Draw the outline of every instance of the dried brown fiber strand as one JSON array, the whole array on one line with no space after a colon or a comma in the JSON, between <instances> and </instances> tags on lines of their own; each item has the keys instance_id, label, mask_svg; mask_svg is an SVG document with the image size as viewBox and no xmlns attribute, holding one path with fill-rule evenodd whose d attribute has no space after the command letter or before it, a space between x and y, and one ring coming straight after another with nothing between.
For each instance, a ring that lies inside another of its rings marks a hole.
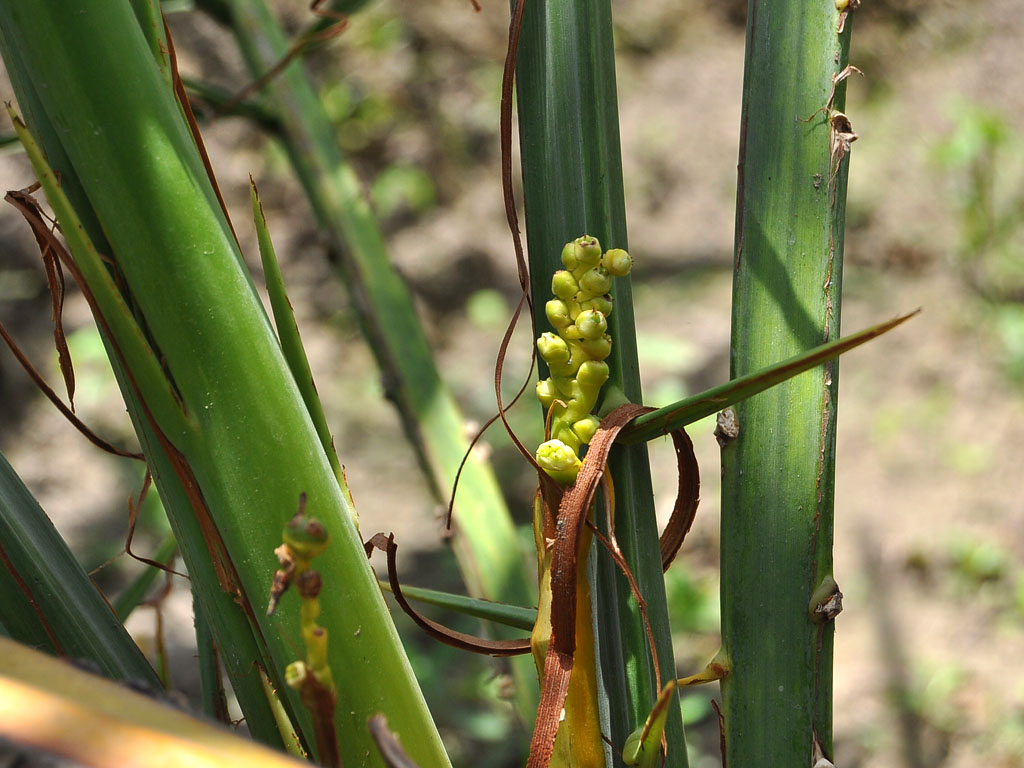
<instances>
[{"instance_id":1,"label":"dried brown fiber strand","mask_svg":"<svg viewBox=\"0 0 1024 768\"><path fill-rule=\"evenodd\" d=\"M422 629L433 638L450 646L485 655L496 656L511 656L529 653L531 649L529 638L513 640L492 640L478 637L450 629L419 614L407 601L402 591L398 577L396 559L397 547L393 534L386 536L382 533L377 533L363 545L369 558L374 548L386 552L389 582L395 600L406 614Z\"/></svg>"},{"instance_id":2,"label":"dried brown fiber strand","mask_svg":"<svg viewBox=\"0 0 1024 768\"><path fill-rule=\"evenodd\" d=\"M51 298L55 345L58 355L58 362L67 389L69 408L74 411L75 375L63 325L62 317L65 292L65 280L60 261L49 242L48 233L52 232L52 227L46 224L41 209L32 194L41 186L37 182L25 190L9 191L4 198L24 215L29 224L37 243L44 266L48 288ZM51 226L56 227L56 221Z\"/></svg>"},{"instance_id":3,"label":"dried brown fiber strand","mask_svg":"<svg viewBox=\"0 0 1024 768\"><path fill-rule=\"evenodd\" d=\"M69 254L46 222L40 205L31 194L23 190L7 193L4 199L19 211L31 228L41 252L50 254L58 264L62 262L70 267L70 271L88 298L88 291ZM7 345L19 363L40 390L78 431L97 447L114 455L141 460L145 460L142 454L118 448L97 435L74 414L73 408L69 408L46 382L4 327L0 323L0 336ZM73 392L73 383L70 383L69 393Z\"/></svg>"},{"instance_id":4,"label":"dried brown fiber strand","mask_svg":"<svg viewBox=\"0 0 1024 768\"><path fill-rule=\"evenodd\" d=\"M371 736L377 745L383 759L388 768L419 768L418 764L413 761L406 753L399 742L397 737L389 728L385 715L379 713L369 718L367 726Z\"/></svg>"},{"instance_id":5,"label":"dried brown fiber strand","mask_svg":"<svg viewBox=\"0 0 1024 768\"><path fill-rule=\"evenodd\" d=\"M542 484L545 477L535 458L514 432L506 417L506 409L503 404L501 392L502 373L507 349L524 307L529 307L531 319L533 314L533 306L529 283L529 271L522 244L514 195L512 173L512 114L513 90L518 49L525 0L519 0L513 11L509 29L509 40L503 69L500 112L500 136L502 187L507 222L513 239L518 278L522 292L519 302L507 327L500 346L495 367L495 392L499 416L512 442L520 452L542 476ZM533 326L533 337L537 335Z\"/></svg>"}]
</instances>

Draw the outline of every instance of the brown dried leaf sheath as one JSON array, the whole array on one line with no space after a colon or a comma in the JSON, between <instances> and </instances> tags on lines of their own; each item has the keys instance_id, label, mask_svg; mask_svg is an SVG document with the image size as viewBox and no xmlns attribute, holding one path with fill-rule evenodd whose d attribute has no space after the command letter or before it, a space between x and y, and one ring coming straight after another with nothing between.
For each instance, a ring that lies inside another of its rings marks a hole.
<instances>
[{"instance_id":1,"label":"brown dried leaf sheath","mask_svg":"<svg viewBox=\"0 0 1024 768\"><path fill-rule=\"evenodd\" d=\"M654 409L645 406L628 404L617 409L604 419L591 444L577 480L560 496L551 564L552 573L551 638L542 676L542 692L527 768L545 768L549 765L574 662L578 549L588 510L606 468L610 449L619 433L630 421ZM410 606L402 592L397 573L395 536L378 533L365 544L368 558L375 547L387 554L389 582L396 600L417 625L437 640L462 649L493 656L519 655L530 651L530 639L499 641L480 638L452 630L423 616ZM676 451L679 476L678 493L672 514L660 541L663 567L667 569L692 525L699 499L699 474L691 440L681 428L671 433Z\"/></svg>"}]
</instances>

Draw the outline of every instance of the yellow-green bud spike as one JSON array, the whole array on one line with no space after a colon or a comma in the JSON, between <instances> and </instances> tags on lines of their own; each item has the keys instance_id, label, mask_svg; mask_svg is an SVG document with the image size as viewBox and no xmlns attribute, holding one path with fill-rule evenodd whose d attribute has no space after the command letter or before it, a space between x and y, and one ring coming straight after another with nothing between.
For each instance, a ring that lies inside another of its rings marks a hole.
<instances>
[{"instance_id":1,"label":"yellow-green bud spike","mask_svg":"<svg viewBox=\"0 0 1024 768\"><path fill-rule=\"evenodd\" d=\"M552 299L547 302L545 306L545 313L549 322L554 328L559 329L563 328L572 324L573 320L570 314L569 306L563 301L559 299Z\"/></svg>"},{"instance_id":2,"label":"yellow-green bud spike","mask_svg":"<svg viewBox=\"0 0 1024 768\"><path fill-rule=\"evenodd\" d=\"M573 424L573 431L583 444L589 444L593 438L600 425L600 421L596 416L590 415L578 421Z\"/></svg>"},{"instance_id":3,"label":"yellow-green bud spike","mask_svg":"<svg viewBox=\"0 0 1024 768\"><path fill-rule=\"evenodd\" d=\"M561 442L570 449L578 457L580 448L583 444L583 442L574 430L569 425L562 425L551 437L552 440L557 440Z\"/></svg>"},{"instance_id":4,"label":"yellow-green bud spike","mask_svg":"<svg viewBox=\"0 0 1024 768\"><path fill-rule=\"evenodd\" d=\"M537 347L550 372L550 378L538 383L536 389L538 399L549 412L549 439L537 452L538 464L562 485L573 482L578 472L580 449L592 439L599 424L597 417L592 415L601 391L610 376L606 360L612 351L612 340L608 332L608 319L613 307L610 291L613 277L628 274L631 264L629 254L620 248L603 253L598 239L584 235L563 246L561 257L565 269L557 271L552 277L552 292L556 297L545 304L545 314L557 333L545 333L538 339Z\"/></svg>"},{"instance_id":5,"label":"yellow-green bud spike","mask_svg":"<svg viewBox=\"0 0 1024 768\"><path fill-rule=\"evenodd\" d=\"M595 266L600 262L602 251L599 241L594 237L587 235L583 235L575 241L577 248L576 254L577 256L577 270L586 270Z\"/></svg>"},{"instance_id":6,"label":"yellow-green bud spike","mask_svg":"<svg viewBox=\"0 0 1024 768\"><path fill-rule=\"evenodd\" d=\"M577 373L576 379L579 383L580 387L586 389L600 388L609 378L609 368L606 362L600 361L589 360L582 363Z\"/></svg>"},{"instance_id":7,"label":"yellow-green bud spike","mask_svg":"<svg viewBox=\"0 0 1024 768\"><path fill-rule=\"evenodd\" d=\"M591 268L581 276L579 280L581 294L585 294L584 300L588 300L597 296L602 296L610 291L612 278L606 270L600 267Z\"/></svg>"},{"instance_id":8,"label":"yellow-green bud spike","mask_svg":"<svg viewBox=\"0 0 1024 768\"><path fill-rule=\"evenodd\" d=\"M569 362L570 356L570 351L565 339L551 332L546 332L537 339L537 349L542 358L550 365L563 365Z\"/></svg>"},{"instance_id":9,"label":"yellow-green bud spike","mask_svg":"<svg viewBox=\"0 0 1024 768\"><path fill-rule=\"evenodd\" d=\"M580 346L589 359L598 361L605 360L610 354L612 345L611 336L606 333L601 337L596 339L581 341Z\"/></svg>"},{"instance_id":10,"label":"yellow-green bud spike","mask_svg":"<svg viewBox=\"0 0 1024 768\"><path fill-rule=\"evenodd\" d=\"M602 259L602 265L613 277L624 277L630 273L632 265L632 258L627 251L620 249L611 249L605 253Z\"/></svg>"},{"instance_id":11,"label":"yellow-green bud spike","mask_svg":"<svg viewBox=\"0 0 1024 768\"><path fill-rule=\"evenodd\" d=\"M542 444L538 449L536 457L539 464L543 470L557 482L563 485L569 485L575 481L582 463L573 449L560 440L552 439Z\"/></svg>"},{"instance_id":12,"label":"yellow-green bud spike","mask_svg":"<svg viewBox=\"0 0 1024 768\"><path fill-rule=\"evenodd\" d=\"M578 283L575 277L567 270L557 270L552 279L552 293L557 297L564 300L571 300L579 291Z\"/></svg>"},{"instance_id":13,"label":"yellow-green bud spike","mask_svg":"<svg viewBox=\"0 0 1024 768\"><path fill-rule=\"evenodd\" d=\"M583 311L579 314L576 320L575 326L579 331L583 339L590 340L595 340L603 337L607 329L607 322L605 317L602 313L595 309L591 309Z\"/></svg>"}]
</instances>

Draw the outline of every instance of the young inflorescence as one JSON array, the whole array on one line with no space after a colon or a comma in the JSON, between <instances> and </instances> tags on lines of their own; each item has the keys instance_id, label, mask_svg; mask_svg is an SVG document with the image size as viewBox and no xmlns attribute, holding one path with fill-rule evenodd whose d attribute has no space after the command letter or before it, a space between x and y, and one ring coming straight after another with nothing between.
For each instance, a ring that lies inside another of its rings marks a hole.
<instances>
[{"instance_id":1,"label":"young inflorescence","mask_svg":"<svg viewBox=\"0 0 1024 768\"><path fill-rule=\"evenodd\" d=\"M610 292L613 278L628 275L632 265L631 256L623 249L612 249L603 253L597 238L584 235L564 246L561 257L564 268L553 275L552 290L555 298L547 302L545 309L547 318L556 331L543 333L537 340L537 350L548 366L551 376L537 384L537 397L549 412L550 438L538 448L537 459L542 469L559 483L567 485L574 481L581 465L580 448L590 442L599 427L599 419L591 413L595 406L602 386L610 375L605 359L610 355L612 342L607 321L613 307Z\"/></svg>"},{"instance_id":2,"label":"young inflorescence","mask_svg":"<svg viewBox=\"0 0 1024 768\"><path fill-rule=\"evenodd\" d=\"M293 583L301 597L300 626L307 652L305 661L292 662L286 670L286 682L300 690L308 674L333 693L334 685L327 657L327 631L317 623L321 610L319 596L322 586L321 573L311 568L311 561L327 548L329 536L322 522L305 512L305 493L300 498L299 512L285 525L282 534L283 544L275 550L281 567L275 574L267 614L273 615L283 594Z\"/></svg>"}]
</instances>

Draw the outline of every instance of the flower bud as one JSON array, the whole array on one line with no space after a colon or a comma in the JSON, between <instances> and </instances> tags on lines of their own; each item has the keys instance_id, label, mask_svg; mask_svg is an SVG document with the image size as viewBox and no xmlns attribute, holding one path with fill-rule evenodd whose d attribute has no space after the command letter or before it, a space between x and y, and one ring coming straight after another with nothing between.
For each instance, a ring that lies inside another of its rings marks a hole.
<instances>
[{"instance_id":1,"label":"flower bud","mask_svg":"<svg viewBox=\"0 0 1024 768\"><path fill-rule=\"evenodd\" d=\"M590 269L582 275L579 281L580 288L582 293L586 294L586 300L597 296L602 296L610 290L612 282L612 278L608 272L602 268L598 267Z\"/></svg>"},{"instance_id":2,"label":"flower bud","mask_svg":"<svg viewBox=\"0 0 1024 768\"><path fill-rule=\"evenodd\" d=\"M564 327L566 328L559 329L559 334L568 341L577 341L583 338L583 336L579 328L575 324Z\"/></svg>"},{"instance_id":3,"label":"flower bud","mask_svg":"<svg viewBox=\"0 0 1024 768\"><path fill-rule=\"evenodd\" d=\"M290 687L297 690L301 688L306 678L308 669L305 663L300 660L289 663L285 670L285 682Z\"/></svg>"},{"instance_id":4,"label":"flower bud","mask_svg":"<svg viewBox=\"0 0 1024 768\"><path fill-rule=\"evenodd\" d=\"M559 270L554 273L552 280L552 293L557 297L567 301L573 298L579 290L578 284L574 276L568 270Z\"/></svg>"},{"instance_id":5,"label":"flower bud","mask_svg":"<svg viewBox=\"0 0 1024 768\"><path fill-rule=\"evenodd\" d=\"M300 512L291 518L284 528L282 535L283 542L290 547L298 558L309 560L318 555L326 549L328 543L329 535L323 523L316 518Z\"/></svg>"},{"instance_id":6,"label":"flower bud","mask_svg":"<svg viewBox=\"0 0 1024 768\"><path fill-rule=\"evenodd\" d=\"M561 260L566 269L571 271L576 269L579 261L578 254L578 244L574 241L566 244L563 248L561 255Z\"/></svg>"},{"instance_id":7,"label":"flower bud","mask_svg":"<svg viewBox=\"0 0 1024 768\"><path fill-rule=\"evenodd\" d=\"M536 455L537 461L541 468L551 477L561 484L568 485L575 481L582 463L574 451L567 445L560 440L554 439L541 444Z\"/></svg>"},{"instance_id":8,"label":"flower bud","mask_svg":"<svg viewBox=\"0 0 1024 768\"><path fill-rule=\"evenodd\" d=\"M600 312L607 318L612 313L613 305L610 295L603 296L595 296L587 300L579 303L581 310L594 309Z\"/></svg>"},{"instance_id":9,"label":"flower bud","mask_svg":"<svg viewBox=\"0 0 1024 768\"><path fill-rule=\"evenodd\" d=\"M612 344L611 336L606 333L600 338L589 340L585 340L580 343L581 349L588 359L599 361L604 360L610 355Z\"/></svg>"},{"instance_id":10,"label":"flower bud","mask_svg":"<svg viewBox=\"0 0 1024 768\"><path fill-rule=\"evenodd\" d=\"M595 238L588 235L583 235L574 242L577 244L577 268L582 269L589 269L597 265L600 261L602 252L599 241Z\"/></svg>"},{"instance_id":11,"label":"flower bud","mask_svg":"<svg viewBox=\"0 0 1024 768\"><path fill-rule=\"evenodd\" d=\"M602 259L602 264L607 271L615 277L623 277L629 274L632 266L632 258L624 249L612 249L605 253Z\"/></svg>"},{"instance_id":12,"label":"flower bud","mask_svg":"<svg viewBox=\"0 0 1024 768\"><path fill-rule=\"evenodd\" d=\"M566 402L570 402L580 397L581 395L580 385L576 379L571 377L557 378L553 377L552 382L558 394L557 398Z\"/></svg>"},{"instance_id":13,"label":"flower bud","mask_svg":"<svg viewBox=\"0 0 1024 768\"><path fill-rule=\"evenodd\" d=\"M607 322L605 316L600 312L594 309L589 309L580 313L576 319L576 325L583 339L590 340L594 340L603 337L607 329Z\"/></svg>"},{"instance_id":14,"label":"flower bud","mask_svg":"<svg viewBox=\"0 0 1024 768\"><path fill-rule=\"evenodd\" d=\"M569 348L565 340L556 334L551 332L545 332L537 339L537 349L543 359L550 365L556 365L568 363L570 356Z\"/></svg>"},{"instance_id":15,"label":"flower bud","mask_svg":"<svg viewBox=\"0 0 1024 768\"><path fill-rule=\"evenodd\" d=\"M549 408L554 401L559 396L552 380L548 378L537 383L536 388L536 394L538 399L545 409Z\"/></svg>"},{"instance_id":16,"label":"flower bud","mask_svg":"<svg viewBox=\"0 0 1024 768\"><path fill-rule=\"evenodd\" d=\"M609 379L609 368L606 362L593 360L583 362L578 371L576 378L582 388L599 388Z\"/></svg>"},{"instance_id":17,"label":"flower bud","mask_svg":"<svg viewBox=\"0 0 1024 768\"><path fill-rule=\"evenodd\" d=\"M600 421L596 416L590 415L578 421L573 424L573 430L583 444L589 444L593 438L600 425Z\"/></svg>"},{"instance_id":18,"label":"flower bud","mask_svg":"<svg viewBox=\"0 0 1024 768\"><path fill-rule=\"evenodd\" d=\"M323 586L322 578L318 571L310 569L303 572L296 581L296 587L300 596L305 599L317 598Z\"/></svg>"},{"instance_id":19,"label":"flower bud","mask_svg":"<svg viewBox=\"0 0 1024 768\"><path fill-rule=\"evenodd\" d=\"M558 329L572 324L569 309L565 302L559 299L552 299L547 302L545 306L545 312L548 320L552 327Z\"/></svg>"}]
</instances>

